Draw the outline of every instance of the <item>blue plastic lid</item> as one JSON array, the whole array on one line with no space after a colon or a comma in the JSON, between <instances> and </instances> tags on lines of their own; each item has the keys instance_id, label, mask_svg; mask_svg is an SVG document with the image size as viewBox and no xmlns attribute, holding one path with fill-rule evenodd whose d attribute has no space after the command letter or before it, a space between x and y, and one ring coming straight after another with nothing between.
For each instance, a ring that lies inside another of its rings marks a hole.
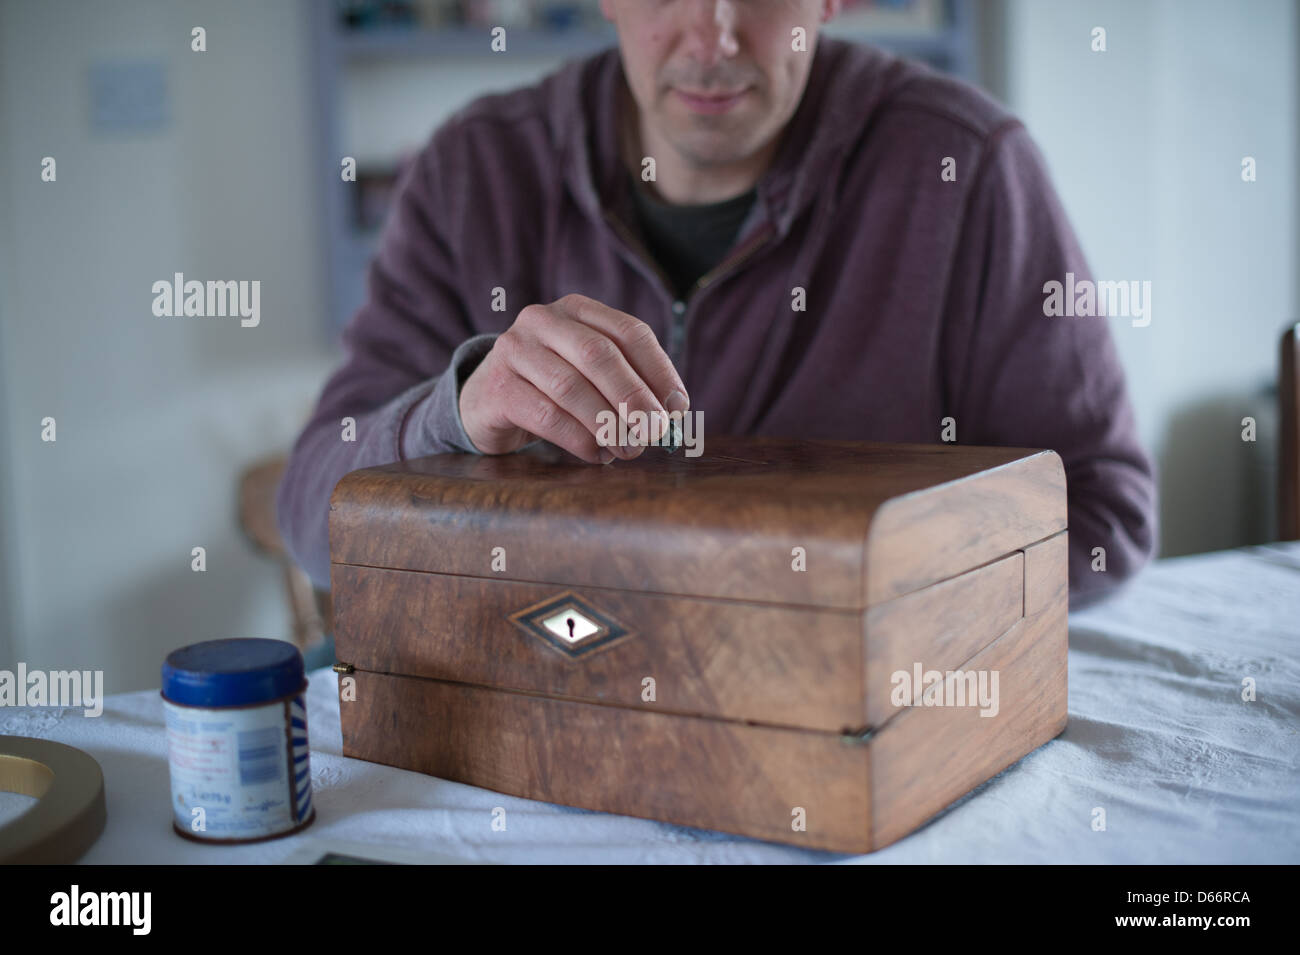
<instances>
[{"instance_id":1,"label":"blue plastic lid","mask_svg":"<svg viewBox=\"0 0 1300 955\"><path fill-rule=\"evenodd\" d=\"M198 643L176 650L169 654L162 668L162 696L177 704L205 707L237 706L266 702L300 692L304 683L304 665L302 656L294 645L284 641L269 639L225 639Z\"/></svg>"}]
</instances>

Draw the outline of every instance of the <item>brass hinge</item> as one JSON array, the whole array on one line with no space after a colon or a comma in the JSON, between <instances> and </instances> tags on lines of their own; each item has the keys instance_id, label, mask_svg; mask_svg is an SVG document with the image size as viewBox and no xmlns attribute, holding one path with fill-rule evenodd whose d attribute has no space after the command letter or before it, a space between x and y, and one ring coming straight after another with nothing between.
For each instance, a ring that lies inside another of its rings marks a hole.
<instances>
[{"instance_id":1,"label":"brass hinge","mask_svg":"<svg viewBox=\"0 0 1300 955\"><path fill-rule=\"evenodd\" d=\"M349 663L343 663L337 662L332 666L333 672L348 674L354 672L354 666Z\"/></svg>"}]
</instances>

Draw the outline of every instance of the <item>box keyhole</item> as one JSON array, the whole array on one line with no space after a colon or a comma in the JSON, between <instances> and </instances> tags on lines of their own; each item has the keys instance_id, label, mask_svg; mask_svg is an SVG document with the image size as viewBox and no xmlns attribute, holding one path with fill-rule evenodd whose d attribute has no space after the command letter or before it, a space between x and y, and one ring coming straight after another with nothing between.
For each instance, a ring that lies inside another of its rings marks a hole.
<instances>
[{"instance_id":1,"label":"box keyhole","mask_svg":"<svg viewBox=\"0 0 1300 955\"><path fill-rule=\"evenodd\" d=\"M601 627L574 607L566 607L541 621L541 626L568 645L575 645L591 636L600 632Z\"/></svg>"}]
</instances>

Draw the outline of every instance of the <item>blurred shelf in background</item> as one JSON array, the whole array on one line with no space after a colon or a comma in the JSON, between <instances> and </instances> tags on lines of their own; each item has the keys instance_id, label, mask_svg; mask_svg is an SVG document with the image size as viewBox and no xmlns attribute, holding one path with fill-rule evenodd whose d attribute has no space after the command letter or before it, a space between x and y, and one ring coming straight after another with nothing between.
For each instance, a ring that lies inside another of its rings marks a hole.
<instances>
[{"instance_id":1,"label":"blurred shelf in background","mask_svg":"<svg viewBox=\"0 0 1300 955\"><path fill-rule=\"evenodd\" d=\"M460 56L470 53L494 55L490 47L492 37L486 29L467 27L454 27L435 31L412 29L376 29L351 33L340 38L339 49L342 56L347 59L399 56ZM550 56L564 59L596 52L616 43L616 34L612 29L590 30L555 30L511 28L508 33L508 52L534 56Z\"/></svg>"},{"instance_id":2,"label":"blurred shelf in background","mask_svg":"<svg viewBox=\"0 0 1300 955\"><path fill-rule=\"evenodd\" d=\"M331 284L330 334L335 334L364 301L365 277L402 166L446 117L478 95L530 84L570 59L588 56L617 43L617 34L600 12L598 0L334 0L310 5L321 167L317 170L325 219L324 253ZM873 44L975 82L976 55L972 0L845 0L840 16L822 29L828 34ZM357 159L357 182L344 182L339 172L345 155ZM505 53L493 48L497 27L504 28Z\"/></svg>"},{"instance_id":3,"label":"blurred shelf in background","mask_svg":"<svg viewBox=\"0 0 1300 955\"><path fill-rule=\"evenodd\" d=\"M567 0L410 0L406 3L387 0L338 0L336 22L339 51L344 58L492 54L492 30L498 26L507 31L507 53L565 58L590 54L616 42L616 33L600 13L598 3Z\"/></svg>"}]
</instances>

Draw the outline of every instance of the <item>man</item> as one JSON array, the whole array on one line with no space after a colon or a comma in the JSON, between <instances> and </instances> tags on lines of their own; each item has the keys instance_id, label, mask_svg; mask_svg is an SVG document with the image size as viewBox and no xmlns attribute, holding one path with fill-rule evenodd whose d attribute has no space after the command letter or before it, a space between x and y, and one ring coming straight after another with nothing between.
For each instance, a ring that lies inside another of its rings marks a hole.
<instances>
[{"instance_id":1,"label":"man","mask_svg":"<svg viewBox=\"0 0 1300 955\"><path fill-rule=\"evenodd\" d=\"M701 411L707 433L931 443L954 438L962 444L1055 448L1064 460L1068 480L1071 599L1076 606L1113 588L1147 561L1156 544L1152 465L1137 440L1123 376L1105 319L1046 317L1044 284L1090 273L1037 152L1020 122L967 85L861 45L818 36L819 25L838 13L839 0L601 0L620 47L567 66L529 88L477 99L439 128L405 174L369 280L368 301L345 330L346 361L329 381L293 452L278 501L288 547L319 587L328 586L328 500L335 483L349 470L442 452L501 454L544 439L593 464L644 453L644 447L600 447L600 411ZM345 416L356 421L356 441L340 440Z\"/></svg>"}]
</instances>

